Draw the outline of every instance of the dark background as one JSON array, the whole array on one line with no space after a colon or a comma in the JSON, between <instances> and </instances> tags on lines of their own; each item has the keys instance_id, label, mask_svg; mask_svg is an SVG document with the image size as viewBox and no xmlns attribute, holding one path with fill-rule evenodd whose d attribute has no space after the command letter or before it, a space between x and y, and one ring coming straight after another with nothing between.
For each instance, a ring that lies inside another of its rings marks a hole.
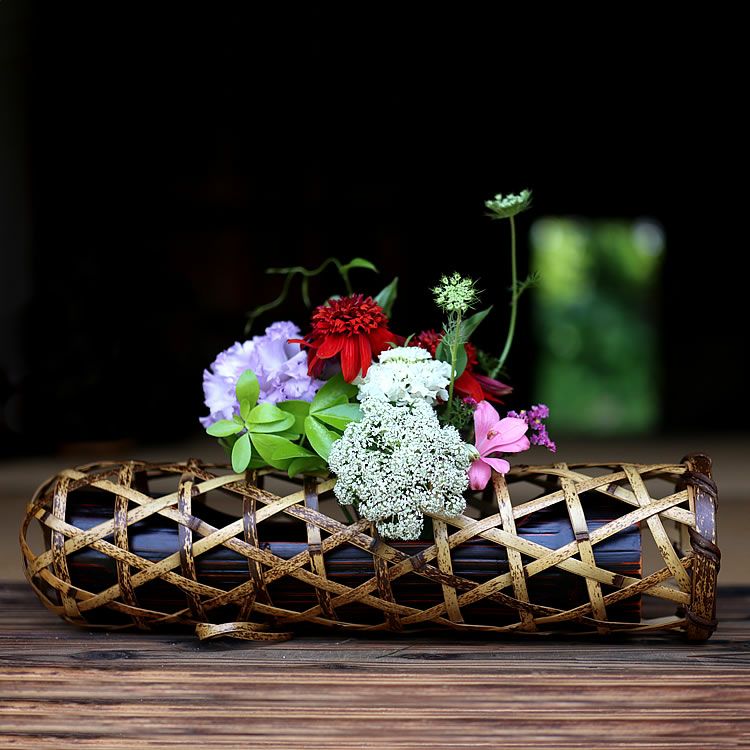
<instances>
[{"instance_id":1,"label":"dark background","mask_svg":"<svg viewBox=\"0 0 750 750\"><path fill-rule=\"evenodd\" d=\"M202 407L201 371L221 349L242 337L245 311L276 294L280 282L262 274L267 265L316 264L329 255L370 257L381 269L382 277L356 276L365 291L375 292L396 274L402 279L395 329L407 333L437 322L427 289L442 271L456 269L479 277L489 295L501 296L508 285L507 230L485 219L482 201L497 192L533 187L537 215L577 214L589 217L655 217L665 228L667 247L658 314L663 350L663 432L745 430L745 375L736 357L746 346L745 283L735 264L746 252L744 190L735 195L727 186L744 175L746 156L737 109L739 48L731 38L732 19L674 18L661 25L638 7L610 18L555 18L537 8L525 19L511 7L437 13L429 6L414 6L408 19L397 5L355 15L348 9L286 6L262 15L249 4L160 4L124 5L3 1L0 7L0 450L4 454L48 452L70 443L128 438L157 443L197 432ZM528 401L534 355L525 308L511 368L520 405ZM296 301L287 315L303 325L307 314ZM478 343L498 349L487 324ZM521 217L521 248L530 221ZM502 304L493 325L504 330Z\"/></svg>"}]
</instances>

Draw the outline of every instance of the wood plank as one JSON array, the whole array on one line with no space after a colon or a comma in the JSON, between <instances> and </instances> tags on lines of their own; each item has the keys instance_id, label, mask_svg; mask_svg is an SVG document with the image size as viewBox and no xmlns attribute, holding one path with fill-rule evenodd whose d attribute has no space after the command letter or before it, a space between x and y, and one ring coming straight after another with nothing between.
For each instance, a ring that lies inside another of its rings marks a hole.
<instances>
[{"instance_id":1,"label":"wood plank","mask_svg":"<svg viewBox=\"0 0 750 750\"><path fill-rule=\"evenodd\" d=\"M199 643L191 633L109 633L72 628L43 609L26 585L0 585L0 748L118 748L269 748L297 750L304 747L442 750L446 748L622 748L736 748L750 742L750 589L721 589L719 604L720 627L711 642L690 645L673 634L637 638L565 639L530 635L500 638L439 635L301 637L288 643L261 645L232 641Z\"/></svg>"}]
</instances>

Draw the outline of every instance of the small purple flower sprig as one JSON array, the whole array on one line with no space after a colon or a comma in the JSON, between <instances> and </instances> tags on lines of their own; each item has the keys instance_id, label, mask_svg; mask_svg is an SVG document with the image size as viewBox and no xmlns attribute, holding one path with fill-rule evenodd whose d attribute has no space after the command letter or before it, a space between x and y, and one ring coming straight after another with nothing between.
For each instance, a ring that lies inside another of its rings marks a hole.
<instances>
[{"instance_id":1,"label":"small purple flower sprig","mask_svg":"<svg viewBox=\"0 0 750 750\"><path fill-rule=\"evenodd\" d=\"M530 431L529 440L532 445L538 445L546 448L552 452L556 452L556 443L550 439L547 427L542 421L549 417L550 411L548 406L544 404L533 405L529 410L522 410L519 412L509 411L507 416L513 418L519 418L524 420L528 424Z\"/></svg>"}]
</instances>

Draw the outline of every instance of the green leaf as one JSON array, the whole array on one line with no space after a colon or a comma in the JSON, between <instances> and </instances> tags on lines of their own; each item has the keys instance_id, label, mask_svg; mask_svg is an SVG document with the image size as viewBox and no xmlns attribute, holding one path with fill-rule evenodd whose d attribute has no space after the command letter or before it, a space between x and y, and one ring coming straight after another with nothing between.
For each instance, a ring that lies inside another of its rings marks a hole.
<instances>
[{"instance_id":1,"label":"green leaf","mask_svg":"<svg viewBox=\"0 0 750 750\"><path fill-rule=\"evenodd\" d=\"M356 395L357 391L357 386L348 383L344 380L342 375L338 373L327 382L317 393L310 406L310 414L314 414L331 406L347 402L352 397Z\"/></svg>"},{"instance_id":2,"label":"green leaf","mask_svg":"<svg viewBox=\"0 0 750 750\"><path fill-rule=\"evenodd\" d=\"M250 413L247 422L252 425L282 421L288 422L290 426L294 421L294 417L274 404L268 403L261 403L254 407Z\"/></svg>"},{"instance_id":3,"label":"green leaf","mask_svg":"<svg viewBox=\"0 0 750 750\"><path fill-rule=\"evenodd\" d=\"M444 337L438 345L435 352L435 360L442 361L450 363L451 357L450 349L445 342Z\"/></svg>"},{"instance_id":4,"label":"green leaf","mask_svg":"<svg viewBox=\"0 0 750 750\"><path fill-rule=\"evenodd\" d=\"M382 290L375 296L375 301L383 310L386 316L390 317L392 313L392 309L397 297L398 277L396 277Z\"/></svg>"},{"instance_id":5,"label":"green leaf","mask_svg":"<svg viewBox=\"0 0 750 750\"><path fill-rule=\"evenodd\" d=\"M274 433L283 432L291 428L295 421L294 416L280 409L273 404L267 403L263 403L258 405L250 412L247 424L249 431L256 433Z\"/></svg>"},{"instance_id":6,"label":"green leaf","mask_svg":"<svg viewBox=\"0 0 750 750\"><path fill-rule=\"evenodd\" d=\"M241 420L247 421L253 406L248 400L244 400L240 402L240 412Z\"/></svg>"},{"instance_id":7,"label":"green leaf","mask_svg":"<svg viewBox=\"0 0 750 750\"><path fill-rule=\"evenodd\" d=\"M305 448L277 435L252 433L251 437L253 445L265 461L274 468L285 470L293 458L314 458L315 454Z\"/></svg>"},{"instance_id":8,"label":"green leaf","mask_svg":"<svg viewBox=\"0 0 750 750\"><path fill-rule=\"evenodd\" d=\"M464 345L463 344L458 347L455 368L455 377L458 378L464 371L467 365L467 357ZM445 339L443 339L438 346L436 352L435 359L451 363L451 350L447 343L445 343Z\"/></svg>"},{"instance_id":9,"label":"green leaf","mask_svg":"<svg viewBox=\"0 0 750 750\"><path fill-rule=\"evenodd\" d=\"M299 434L304 434L304 419L308 416L310 409L310 402L299 400L288 400L277 404L279 409L294 416L294 425L290 429Z\"/></svg>"},{"instance_id":10,"label":"green leaf","mask_svg":"<svg viewBox=\"0 0 750 750\"><path fill-rule=\"evenodd\" d=\"M455 374L456 379L461 376L465 370L468 364L468 360L465 348L462 344L457 351L457 356L455 364L454 362Z\"/></svg>"},{"instance_id":11,"label":"green leaf","mask_svg":"<svg viewBox=\"0 0 750 750\"><path fill-rule=\"evenodd\" d=\"M217 439L219 444L226 452L228 456L231 456L231 452L234 444L238 438L235 436L228 436Z\"/></svg>"},{"instance_id":12,"label":"green leaf","mask_svg":"<svg viewBox=\"0 0 750 750\"><path fill-rule=\"evenodd\" d=\"M243 429L243 426L232 420L219 420L206 428L206 432L213 437L225 437L235 434Z\"/></svg>"},{"instance_id":13,"label":"green leaf","mask_svg":"<svg viewBox=\"0 0 750 750\"><path fill-rule=\"evenodd\" d=\"M274 432L272 433L282 438L286 438L293 441L297 441L300 437L302 433L292 430L286 430L279 432Z\"/></svg>"},{"instance_id":14,"label":"green leaf","mask_svg":"<svg viewBox=\"0 0 750 750\"><path fill-rule=\"evenodd\" d=\"M305 421L305 433L308 440L317 454L327 461L329 456L332 444L341 437L339 434L329 429L325 426L313 416L308 416Z\"/></svg>"},{"instance_id":15,"label":"green leaf","mask_svg":"<svg viewBox=\"0 0 750 750\"><path fill-rule=\"evenodd\" d=\"M249 424L248 428L251 433L268 434L274 433L275 434L288 432L294 420L293 416L287 414L284 419L272 422L259 423L255 424Z\"/></svg>"},{"instance_id":16,"label":"green leaf","mask_svg":"<svg viewBox=\"0 0 750 750\"><path fill-rule=\"evenodd\" d=\"M456 353L456 361L454 365L456 372L456 377L460 378L463 374L467 364L469 364L468 358L466 355L466 350L462 345Z\"/></svg>"},{"instance_id":17,"label":"green leaf","mask_svg":"<svg viewBox=\"0 0 750 750\"><path fill-rule=\"evenodd\" d=\"M247 400L252 407L257 401L259 395L260 389L257 377L253 371L249 369L243 372L237 382L235 391L236 391L237 400L241 403Z\"/></svg>"},{"instance_id":18,"label":"green leaf","mask_svg":"<svg viewBox=\"0 0 750 750\"><path fill-rule=\"evenodd\" d=\"M240 473L245 471L251 459L252 452L249 435L246 433L235 442L231 455L232 467L235 473Z\"/></svg>"},{"instance_id":19,"label":"green leaf","mask_svg":"<svg viewBox=\"0 0 750 750\"><path fill-rule=\"evenodd\" d=\"M479 325L493 309L491 305L490 307L474 314L462 322L462 336L464 340L468 340Z\"/></svg>"},{"instance_id":20,"label":"green leaf","mask_svg":"<svg viewBox=\"0 0 750 750\"><path fill-rule=\"evenodd\" d=\"M353 268L363 268L379 273L377 267L371 262L365 259L360 257L356 257L343 266L342 265L342 270L346 271Z\"/></svg>"},{"instance_id":21,"label":"green leaf","mask_svg":"<svg viewBox=\"0 0 750 750\"><path fill-rule=\"evenodd\" d=\"M523 293L529 289L533 288L538 285L541 279L541 274L537 271L533 271L522 281L517 283L515 294L516 301L520 298Z\"/></svg>"},{"instance_id":22,"label":"green leaf","mask_svg":"<svg viewBox=\"0 0 750 750\"><path fill-rule=\"evenodd\" d=\"M300 474L327 473L328 469L326 462L318 456L310 458L295 458L290 462L287 470L290 478Z\"/></svg>"},{"instance_id":23,"label":"green leaf","mask_svg":"<svg viewBox=\"0 0 750 750\"><path fill-rule=\"evenodd\" d=\"M363 416L359 405L354 403L344 403L332 406L324 410L315 413L315 417L319 420L338 429L342 430L352 421L359 422Z\"/></svg>"},{"instance_id":24,"label":"green leaf","mask_svg":"<svg viewBox=\"0 0 750 750\"><path fill-rule=\"evenodd\" d=\"M247 468L251 470L265 468L269 465L265 461L259 454L257 451L254 451L251 458Z\"/></svg>"}]
</instances>

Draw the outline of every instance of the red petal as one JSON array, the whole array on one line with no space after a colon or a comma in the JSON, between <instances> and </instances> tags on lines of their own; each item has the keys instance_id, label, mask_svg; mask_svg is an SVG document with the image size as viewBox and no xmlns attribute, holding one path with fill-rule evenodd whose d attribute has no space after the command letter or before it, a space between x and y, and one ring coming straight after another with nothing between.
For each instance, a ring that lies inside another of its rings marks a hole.
<instances>
[{"instance_id":1,"label":"red petal","mask_svg":"<svg viewBox=\"0 0 750 750\"><path fill-rule=\"evenodd\" d=\"M358 336L359 342L359 350L360 362L363 378L366 374L372 361L372 351L370 342L367 336L362 335Z\"/></svg>"},{"instance_id":2,"label":"red petal","mask_svg":"<svg viewBox=\"0 0 750 750\"><path fill-rule=\"evenodd\" d=\"M485 393L485 398L490 398L489 394L494 397L505 395L512 393L513 389L512 387L488 376L480 374L475 374L474 376L477 380ZM495 401L499 399L491 399Z\"/></svg>"},{"instance_id":3,"label":"red petal","mask_svg":"<svg viewBox=\"0 0 750 750\"><path fill-rule=\"evenodd\" d=\"M348 337L341 335L327 335L317 350L317 356L323 359L331 358L340 352Z\"/></svg>"},{"instance_id":4,"label":"red petal","mask_svg":"<svg viewBox=\"0 0 750 750\"><path fill-rule=\"evenodd\" d=\"M376 356L380 354L384 350L388 349L391 342L395 342L398 337L385 328L379 328L369 332L369 341L372 350L372 354Z\"/></svg>"},{"instance_id":5,"label":"red petal","mask_svg":"<svg viewBox=\"0 0 750 750\"><path fill-rule=\"evenodd\" d=\"M478 402L484 400L484 393L480 384L472 374L465 370L459 378L455 382L455 390L461 395L470 397Z\"/></svg>"},{"instance_id":6,"label":"red petal","mask_svg":"<svg viewBox=\"0 0 750 750\"><path fill-rule=\"evenodd\" d=\"M322 369L323 365L322 361L318 358L316 354L310 356L311 352L308 352L308 376L315 377L319 374Z\"/></svg>"},{"instance_id":7,"label":"red petal","mask_svg":"<svg viewBox=\"0 0 750 750\"><path fill-rule=\"evenodd\" d=\"M351 336L345 339L343 347L341 351L341 359L342 373L345 380L350 383L356 378L360 371L359 349L356 342L355 337Z\"/></svg>"}]
</instances>

